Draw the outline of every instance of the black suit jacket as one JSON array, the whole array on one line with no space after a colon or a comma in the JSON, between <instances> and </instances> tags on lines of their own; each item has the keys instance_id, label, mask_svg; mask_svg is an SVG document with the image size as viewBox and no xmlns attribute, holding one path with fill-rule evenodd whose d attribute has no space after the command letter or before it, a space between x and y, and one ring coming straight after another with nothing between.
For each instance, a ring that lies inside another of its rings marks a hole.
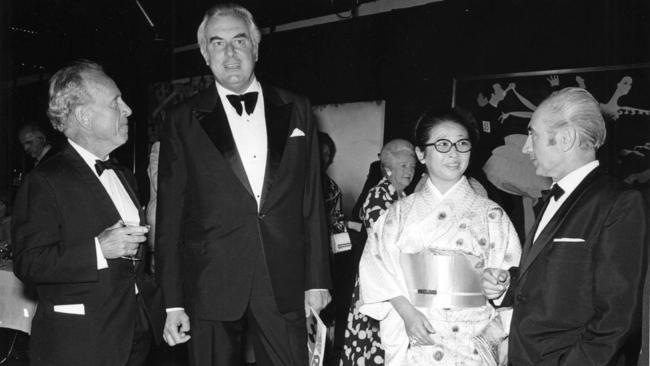
<instances>
[{"instance_id":1,"label":"black suit jacket","mask_svg":"<svg viewBox=\"0 0 650 366\"><path fill-rule=\"evenodd\" d=\"M259 212L215 86L184 103L171 114L162 131L159 162L156 243L157 278L163 289L166 307L185 307L201 319L225 321L239 319L245 310L249 300L257 256L263 256L268 269L277 305L281 312L301 310L304 305L304 291L311 288L330 288L327 236L321 187L317 130L309 102L305 98L262 84L268 143L268 156Z\"/></svg>"},{"instance_id":2,"label":"black suit jacket","mask_svg":"<svg viewBox=\"0 0 650 366\"><path fill-rule=\"evenodd\" d=\"M534 232L529 233L517 276L509 290L514 306L509 345L509 360L514 365L611 365L616 363L625 344L640 338L641 295L646 263L647 223L643 199L638 191L625 189L619 182L596 169L587 176L567 199L531 246L531 242Z\"/></svg>"},{"instance_id":3,"label":"black suit jacket","mask_svg":"<svg viewBox=\"0 0 650 366\"><path fill-rule=\"evenodd\" d=\"M119 214L104 187L84 159L67 143L61 152L38 165L28 176L18 192L14 205L13 226L15 249L14 271L22 281L36 285L39 302L32 324L30 355L31 365L125 365L131 348L137 311L135 283L146 304L155 335L161 337L164 318L156 285L144 272L144 264L133 265L131 261L123 259L108 260L109 269L97 270L95 237L120 219ZM133 176L127 169L116 172L139 210L142 222L143 214L136 194ZM54 311L54 305L84 304L85 315L66 314Z\"/></svg>"}]
</instances>

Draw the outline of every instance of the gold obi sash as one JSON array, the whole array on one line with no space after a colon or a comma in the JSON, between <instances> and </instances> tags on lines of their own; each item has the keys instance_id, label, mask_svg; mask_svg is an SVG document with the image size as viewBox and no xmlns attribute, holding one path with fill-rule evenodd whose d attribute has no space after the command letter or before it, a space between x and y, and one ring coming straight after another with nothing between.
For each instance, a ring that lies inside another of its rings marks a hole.
<instances>
[{"instance_id":1,"label":"gold obi sash","mask_svg":"<svg viewBox=\"0 0 650 366\"><path fill-rule=\"evenodd\" d=\"M487 303L482 291L481 280L481 274L473 268L480 259L458 253L450 254L438 254L428 250L424 250L418 253L400 254L400 264L404 273L409 293L409 298L413 305L427 308L431 307L438 308L466 308L483 306Z\"/></svg>"}]
</instances>

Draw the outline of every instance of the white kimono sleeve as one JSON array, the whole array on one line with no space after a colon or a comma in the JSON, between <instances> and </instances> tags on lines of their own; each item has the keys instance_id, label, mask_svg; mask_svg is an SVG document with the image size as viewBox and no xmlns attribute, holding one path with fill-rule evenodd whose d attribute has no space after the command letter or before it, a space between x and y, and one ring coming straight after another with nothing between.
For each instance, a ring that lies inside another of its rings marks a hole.
<instances>
[{"instance_id":1,"label":"white kimono sleeve","mask_svg":"<svg viewBox=\"0 0 650 366\"><path fill-rule=\"evenodd\" d=\"M384 319L393 308L388 300L400 296L408 297L407 285L399 262L400 250L397 244L400 228L399 218L400 206L399 202L393 205L386 214L381 216L373 226L372 230L369 234L359 267L359 275L360 297L362 304L359 310L360 312L378 320Z\"/></svg>"}]
</instances>

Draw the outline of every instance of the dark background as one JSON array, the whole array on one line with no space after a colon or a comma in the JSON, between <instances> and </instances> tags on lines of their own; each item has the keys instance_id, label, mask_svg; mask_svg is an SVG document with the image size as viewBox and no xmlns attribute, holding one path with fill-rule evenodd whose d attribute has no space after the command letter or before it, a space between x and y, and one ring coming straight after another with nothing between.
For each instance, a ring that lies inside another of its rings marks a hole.
<instances>
[{"instance_id":1,"label":"dark background","mask_svg":"<svg viewBox=\"0 0 650 366\"><path fill-rule=\"evenodd\" d=\"M488 74L640 63L650 62L650 2L646 0L447 0L407 9L360 17L353 16L355 6L372 1L334 0L251 0L240 2L253 12L260 26L272 30L262 38L257 73L259 78L306 95L316 104L384 99L386 103L385 140L409 136L415 119L426 107L451 105L453 76ZM146 141L147 93L149 83L209 73L197 49L174 53L174 48L196 43L196 30L204 11L214 2L202 0L140 0L156 27L149 26L134 0L11 0L0 3L0 199L10 197L11 169L24 169L26 162L16 137L19 127L32 120L46 124L47 78L66 62L81 57L97 60L116 81L134 112L131 118L131 142L116 152L121 162L135 167L145 193L147 143L138 143L134 155L132 141ZM273 32L274 26L338 12L342 21L282 32Z\"/></svg>"}]
</instances>

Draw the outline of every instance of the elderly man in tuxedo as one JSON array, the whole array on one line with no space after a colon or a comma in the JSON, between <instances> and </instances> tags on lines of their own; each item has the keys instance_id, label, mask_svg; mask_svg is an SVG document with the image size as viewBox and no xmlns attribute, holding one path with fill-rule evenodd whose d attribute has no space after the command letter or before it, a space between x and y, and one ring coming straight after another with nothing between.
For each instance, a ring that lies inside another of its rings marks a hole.
<instances>
[{"instance_id":1,"label":"elderly man in tuxedo","mask_svg":"<svg viewBox=\"0 0 650 366\"><path fill-rule=\"evenodd\" d=\"M217 83L176 108L165 122L161 135L158 180L158 198L156 240L156 274L163 291L167 316L163 338L171 345L188 341L191 365L241 365L242 334L251 330L257 365L307 365L305 314L309 307L319 312L330 300L329 260L326 223L321 189L317 129L309 103L305 98L258 81L253 73L261 35L249 11L234 4L219 4L207 11L196 33L201 52Z\"/></svg>"},{"instance_id":2,"label":"elderly man in tuxedo","mask_svg":"<svg viewBox=\"0 0 650 366\"><path fill-rule=\"evenodd\" d=\"M15 272L22 281L35 284L38 292L39 304L33 319L30 352L31 365L144 365L154 332L162 332L163 313L154 281L144 273L141 245L146 239L147 227L142 226L144 215L138 199L133 175L109 159L109 154L128 140L127 118L132 111L123 100L119 89L98 64L83 60L57 71L50 80L48 113L53 125L68 138L61 152L38 165L28 176L16 197L14 214Z\"/></svg>"},{"instance_id":3,"label":"elderly man in tuxedo","mask_svg":"<svg viewBox=\"0 0 650 366\"><path fill-rule=\"evenodd\" d=\"M484 286L489 298L497 298L509 286L506 298L514 306L509 343L509 359L512 365L614 365L621 361L625 349L628 365L638 354L643 279L645 274L648 231L645 206L640 192L628 189L602 171L596 158L596 151L605 141L605 126L597 101L583 88L566 88L550 96L535 110L528 127L529 135L522 152L529 154L539 175L553 178L553 185L538 217L525 242L520 267L510 273L493 269L484 272Z\"/></svg>"}]
</instances>

